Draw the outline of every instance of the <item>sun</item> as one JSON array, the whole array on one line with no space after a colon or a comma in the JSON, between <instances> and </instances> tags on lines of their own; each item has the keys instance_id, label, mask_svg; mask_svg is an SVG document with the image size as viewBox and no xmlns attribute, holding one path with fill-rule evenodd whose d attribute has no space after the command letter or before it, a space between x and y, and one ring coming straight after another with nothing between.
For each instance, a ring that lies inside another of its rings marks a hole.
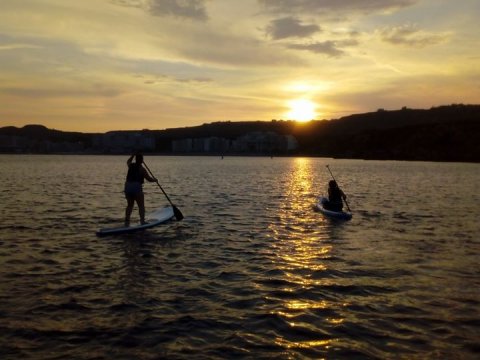
<instances>
[{"instance_id":1,"label":"sun","mask_svg":"<svg viewBox=\"0 0 480 360\"><path fill-rule=\"evenodd\" d=\"M316 104L310 100L306 99L296 99L288 102L288 107L289 105L290 111L286 115L287 119L294 120L301 122L304 122L312 120L316 117Z\"/></svg>"}]
</instances>

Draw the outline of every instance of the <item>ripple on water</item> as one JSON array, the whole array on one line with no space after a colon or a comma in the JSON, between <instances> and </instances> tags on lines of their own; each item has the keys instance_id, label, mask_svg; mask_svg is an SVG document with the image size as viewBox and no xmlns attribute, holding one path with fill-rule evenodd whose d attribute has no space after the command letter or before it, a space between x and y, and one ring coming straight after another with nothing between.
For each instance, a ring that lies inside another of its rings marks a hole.
<instances>
[{"instance_id":1,"label":"ripple on water","mask_svg":"<svg viewBox=\"0 0 480 360\"><path fill-rule=\"evenodd\" d=\"M478 166L457 163L453 171L449 164L359 161L324 159L200 158L150 157L149 166L162 177L162 183L186 218L142 233L99 239L94 232L104 224L122 224L125 203L122 190L125 159L121 157L33 157L25 156L13 166L9 157L0 156L0 163L8 163L10 171L0 173L1 183L13 184L0 198L8 208L0 225L0 285L0 345L3 360L23 358L116 358L120 359L329 358L342 359L477 358L480 352L477 337L480 327L478 280L478 219L474 217L477 202L467 203L479 182ZM324 171L327 163L335 164L341 185L347 190L354 217L350 222L329 222L311 207L331 176ZM162 206L167 202L154 184L145 184L147 207ZM450 202L452 192L462 201Z\"/></svg>"}]
</instances>

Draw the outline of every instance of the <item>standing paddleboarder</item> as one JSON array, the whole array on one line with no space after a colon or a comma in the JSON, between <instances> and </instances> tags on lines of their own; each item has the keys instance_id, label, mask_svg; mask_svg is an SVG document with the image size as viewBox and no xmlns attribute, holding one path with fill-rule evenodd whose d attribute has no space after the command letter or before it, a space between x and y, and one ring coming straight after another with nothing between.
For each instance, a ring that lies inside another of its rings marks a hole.
<instances>
[{"instance_id":1,"label":"standing paddleboarder","mask_svg":"<svg viewBox=\"0 0 480 360\"><path fill-rule=\"evenodd\" d=\"M143 154L138 153L130 156L127 161L128 171L126 179L124 191L127 202L127 206L125 212L125 226L128 227L130 223L130 218L135 202L136 202L139 209L140 220L141 224L145 224L145 209L143 188L143 184L145 179L151 182L158 182L157 179L150 175L142 165L143 161ZM135 156L135 162L132 161Z\"/></svg>"}]
</instances>

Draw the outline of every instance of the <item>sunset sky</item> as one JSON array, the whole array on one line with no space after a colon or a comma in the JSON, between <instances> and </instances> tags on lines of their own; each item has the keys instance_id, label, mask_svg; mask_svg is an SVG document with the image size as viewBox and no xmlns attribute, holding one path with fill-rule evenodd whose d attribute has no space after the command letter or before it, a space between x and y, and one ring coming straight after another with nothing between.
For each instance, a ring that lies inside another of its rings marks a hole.
<instances>
[{"instance_id":1,"label":"sunset sky","mask_svg":"<svg viewBox=\"0 0 480 360\"><path fill-rule=\"evenodd\" d=\"M480 0L88 0L0 0L0 126L38 124L61 130L89 132L137 129L160 129L198 125L218 121L289 119L301 120L338 118L349 114L374 111L378 109L423 108L453 103L480 104Z\"/></svg>"}]
</instances>

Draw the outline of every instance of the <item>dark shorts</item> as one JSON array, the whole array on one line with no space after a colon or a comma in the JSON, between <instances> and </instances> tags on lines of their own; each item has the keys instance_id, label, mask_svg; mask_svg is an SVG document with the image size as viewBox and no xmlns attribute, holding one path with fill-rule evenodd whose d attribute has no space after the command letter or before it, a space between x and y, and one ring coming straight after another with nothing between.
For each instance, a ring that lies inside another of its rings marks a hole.
<instances>
[{"instance_id":1,"label":"dark shorts","mask_svg":"<svg viewBox=\"0 0 480 360\"><path fill-rule=\"evenodd\" d=\"M127 182L125 183L124 192L126 197L133 197L143 192L143 188L141 183L137 182Z\"/></svg>"}]
</instances>

